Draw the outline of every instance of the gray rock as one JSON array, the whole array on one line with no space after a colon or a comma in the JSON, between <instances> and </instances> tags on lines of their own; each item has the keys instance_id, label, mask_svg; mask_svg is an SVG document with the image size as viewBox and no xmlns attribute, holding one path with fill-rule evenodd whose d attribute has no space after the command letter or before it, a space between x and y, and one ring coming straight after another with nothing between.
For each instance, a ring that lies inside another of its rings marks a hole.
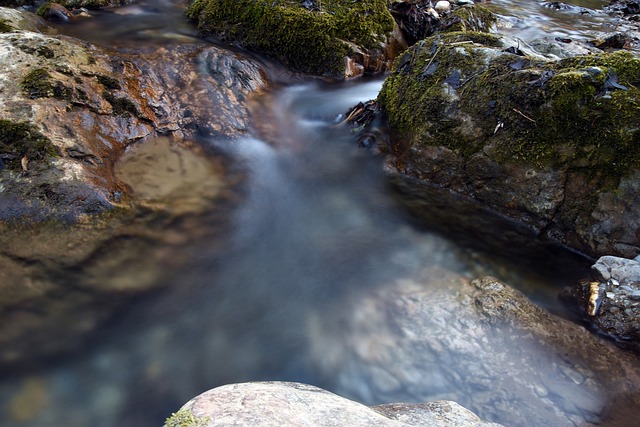
<instances>
[{"instance_id":1,"label":"gray rock","mask_svg":"<svg viewBox=\"0 0 640 427\"><path fill-rule=\"evenodd\" d=\"M640 261L610 256L603 256L592 267L592 281L577 284L575 289L567 291L564 296L578 303L581 314L585 320L593 324L596 329L618 341L620 345L640 351Z\"/></svg>"},{"instance_id":2,"label":"gray rock","mask_svg":"<svg viewBox=\"0 0 640 427\"><path fill-rule=\"evenodd\" d=\"M330 388L342 395L370 404L395 400L418 402L443 399L456 401L482 418L507 425L560 426L625 423L632 421L611 409L622 396L630 396L637 405L640 367L636 356L624 352L580 326L552 315L533 304L517 291L491 277L469 282L457 276L433 270L418 278L399 280L395 285L368 296L356 298L335 309L337 314L311 323L312 343L318 369L336 379Z\"/></svg>"},{"instance_id":3,"label":"gray rock","mask_svg":"<svg viewBox=\"0 0 640 427\"><path fill-rule=\"evenodd\" d=\"M634 258L640 251L640 152L635 151L640 115L637 90L631 88L640 82L637 72L626 73L627 66L640 68L640 59L627 52L575 56L576 52L547 50L544 55L513 38L469 32L438 35L425 39L408 50L387 79L378 99L379 104L389 117L390 143L381 144L380 149L390 154L388 169L404 187L429 186L444 189L524 225L535 235L594 257L607 254ZM426 191L421 204L418 190L413 189L410 209L420 217L430 209ZM473 233L484 232L473 220L463 224ZM531 237L523 235L517 241L527 244ZM585 93L580 102L570 99L580 93ZM616 137L611 136L609 129L616 129Z\"/></svg>"},{"instance_id":4,"label":"gray rock","mask_svg":"<svg viewBox=\"0 0 640 427\"><path fill-rule=\"evenodd\" d=\"M191 400L165 422L165 427L192 426L206 427L221 426L316 426L320 427L339 426L428 426L439 427L455 426L462 427L500 427L496 424L482 422L477 416L453 402L435 402L419 405L400 404L396 405L387 405L370 408L313 386L297 383L275 382L256 382L222 386L208 391Z\"/></svg>"},{"instance_id":5,"label":"gray rock","mask_svg":"<svg viewBox=\"0 0 640 427\"><path fill-rule=\"evenodd\" d=\"M477 415L454 402L450 401L434 401L421 404L414 404L400 403L379 405L371 408L391 419L400 421L408 425L438 427L499 427L499 424L482 421Z\"/></svg>"},{"instance_id":6,"label":"gray rock","mask_svg":"<svg viewBox=\"0 0 640 427\"><path fill-rule=\"evenodd\" d=\"M637 260L633 260L611 256L602 256L592 267L592 274L595 279L601 282L605 282L614 279L621 285L625 286L632 285L636 285L640 283L640 262Z\"/></svg>"}]
</instances>

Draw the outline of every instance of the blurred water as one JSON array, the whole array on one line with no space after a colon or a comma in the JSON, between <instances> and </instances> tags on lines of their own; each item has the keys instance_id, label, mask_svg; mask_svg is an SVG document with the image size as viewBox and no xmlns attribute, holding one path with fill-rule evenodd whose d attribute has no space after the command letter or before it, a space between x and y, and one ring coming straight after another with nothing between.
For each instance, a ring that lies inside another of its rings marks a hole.
<instances>
[{"instance_id":1,"label":"blurred water","mask_svg":"<svg viewBox=\"0 0 640 427\"><path fill-rule=\"evenodd\" d=\"M328 387L332 380L319 376L310 362L310 319L332 318L341 301L368 294L416 271L431 267L465 277L492 273L530 287L524 289L540 296L540 303L552 306L557 283L510 264L496 265L495 258L457 245L441 235L416 229L397 205L383 172L383 159L355 146L355 135L346 127L337 125L339 115L358 102L375 98L383 81L373 80L329 85L318 83L293 84L274 91L265 103L263 123L270 130L236 141L198 141L246 176L237 190L241 203L230 213L231 230L220 256L221 241L196 241L189 250L186 266L163 279L163 291L137 302L77 353L37 371L18 372L0 383L0 423L4 426L158 426L171 413L196 394L225 383L264 379L301 381ZM103 45L127 49L180 36L192 41L193 29L182 20L180 2L146 2L106 12L81 24L60 27L64 31ZM549 25L559 32L582 33L584 28L557 12L549 13L536 2L495 2L491 4L521 21L521 34L545 33ZM568 275L579 275L584 271L569 271ZM601 25L597 19L584 25Z\"/></svg>"},{"instance_id":2,"label":"blurred water","mask_svg":"<svg viewBox=\"0 0 640 427\"><path fill-rule=\"evenodd\" d=\"M602 7L610 3L605 0L570 0L562 2L542 1L500 0L485 3L489 8L503 18L505 25L501 25L500 32L510 34L527 41L543 37L558 37L584 41L592 40L597 38L598 33L607 33L615 31L615 20L603 12Z\"/></svg>"}]
</instances>

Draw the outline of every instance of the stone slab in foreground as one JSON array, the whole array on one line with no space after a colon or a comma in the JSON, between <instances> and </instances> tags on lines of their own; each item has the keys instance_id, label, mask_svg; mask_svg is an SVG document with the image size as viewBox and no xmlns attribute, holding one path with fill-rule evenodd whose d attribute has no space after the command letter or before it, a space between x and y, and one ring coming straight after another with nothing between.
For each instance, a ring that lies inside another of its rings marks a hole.
<instances>
[{"instance_id":1,"label":"stone slab in foreground","mask_svg":"<svg viewBox=\"0 0 640 427\"><path fill-rule=\"evenodd\" d=\"M475 427L499 427L498 424L484 422L474 414L454 402L443 401L420 404L390 404L371 408L339 396L317 387L300 383L282 382L255 382L226 385L208 391L191 400L165 422L165 427L198 427L231 425L236 426L352 426L412 426L427 425L435 427L446 426Z\"/></svg>"}]
</instances>

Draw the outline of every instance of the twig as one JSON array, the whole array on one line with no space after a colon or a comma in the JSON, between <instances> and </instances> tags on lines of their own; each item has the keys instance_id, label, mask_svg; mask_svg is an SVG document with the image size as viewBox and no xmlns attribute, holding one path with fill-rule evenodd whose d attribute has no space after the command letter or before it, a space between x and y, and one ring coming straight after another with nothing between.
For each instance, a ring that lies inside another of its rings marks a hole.
<instances>
[{"instance_id":1,"label":"twig","mask_svg":"<svg viewBox=\"0 0 640 427\"><path fill-rule=\"evenodd\" d=\"M537 122L533 119L529 117L517 109L515 108L513 108L513 112L514 111L522 116L526 119L530 121L531 122L535 123Z\"/></svg>"}]
</instances>

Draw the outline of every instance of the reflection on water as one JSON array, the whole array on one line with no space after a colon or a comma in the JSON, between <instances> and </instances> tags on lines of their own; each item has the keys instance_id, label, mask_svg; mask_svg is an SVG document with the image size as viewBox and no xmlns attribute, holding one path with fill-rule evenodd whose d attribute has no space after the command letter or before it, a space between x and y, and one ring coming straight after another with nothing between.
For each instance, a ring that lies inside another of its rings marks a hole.
<instances>
[{"instance_id":1,"label":"reflection on water","mask_svg":"<svg viewBox=\"0 0 640 427\"><path fill-rule=\"evenodd\" d=\"M92 10L77 16L70 22L57 25L59 31L64 34L88 41L104 48L122 49L134 46L141 48L158 45L168 41L178 41L185 42L196 41L197 33L196 29L188 23L184 15L184 9L187 2L183 0L140 0L133 4L120 7L97 10Z\"/></svg>"},{"instance_id":2,"label":"reflection on water","mask_svg":"<svg viewBox=\"0 0 640 427\"><path fill-rule=\"evenodd\" d=\"M410 285L455 282L480 274L493 273L547 296L558 288L549 279L492 263L494 259L455 244L442 236L415 230L394 202L381 167L383 160L357 148L348 128L336 125L336 117L350 106L375 97L382 83L378 80L335 85L303 84L282 88L265 100L260 134L237 141L199 141L246 176L237 191L242 202L232 213L230 237L224 241L225 251L220 255L221 242L195 238L187 253L185 265L160 278L163 291L138 302L88 343L84 350L37 372L17 373L0 384L0 424L22 426L158 426L169 413L200 392L225 383L267 379L300 381L328 387L345 379L331 378L316 365L319 351L335 354L349 351L339 320L349 313L349 304L364 304L379 292L393 292L393 287L418 273L432 272L430 279ZM172 146L166 139L134 146L118 166L117 172L149 205L186 194L182 207L203 213L196 197L211 198L219 189L217 167ZM157 3L147 2L112 11L78 26L68 26L65 31L76 31L86 39L122 46L130 41L161 43L162 37L193 32L189 27L166 31L167 26L180 22L178 3L167 1ZM499 3L510 7L509 13L543 21L550 19L538 3ZM366 397L377 386L364 376L349 378L350 386ZM354 326L370 331L383 310L375 310ZM494 412L509 420L509 389ZM420 367L430 373L438 372L438 364L453 364L457 361L445 358ZM454 399L469 395L469 390L447 390L447 397ZM387 399L397 401L409 395L408 385ZM455 313L448 313L448 322L457 322ZM378 329L366 339L379 339ZM379 331L394 329L384 322ZM103 35L98 29L111 28L112 32ZM428 393L429 384L418 384ZM141 249L138 258L145 259L145 251ZM552 27L563 28L560 19ZM594 395L583 399L590 405ZM170 222L164 231L172 233Z\"/></svg>"},{"instance_id":3,"label":"reflection on water","mask_svg":"<svg viewBox=\"0 0 640 427\"><path fill-rule=\"evenodd\" d=\"M507 25L501 25L500 32L510 34L527 41L543 37L560 37L585 41L594 39L597 32L613 32L615 28L612 24L613 19L600 9L609 3L607 0L570 0L563 2L541 1L497 0L486 3L490 9L501 16L505 21Z\"/></svg>"}]
</instances>

